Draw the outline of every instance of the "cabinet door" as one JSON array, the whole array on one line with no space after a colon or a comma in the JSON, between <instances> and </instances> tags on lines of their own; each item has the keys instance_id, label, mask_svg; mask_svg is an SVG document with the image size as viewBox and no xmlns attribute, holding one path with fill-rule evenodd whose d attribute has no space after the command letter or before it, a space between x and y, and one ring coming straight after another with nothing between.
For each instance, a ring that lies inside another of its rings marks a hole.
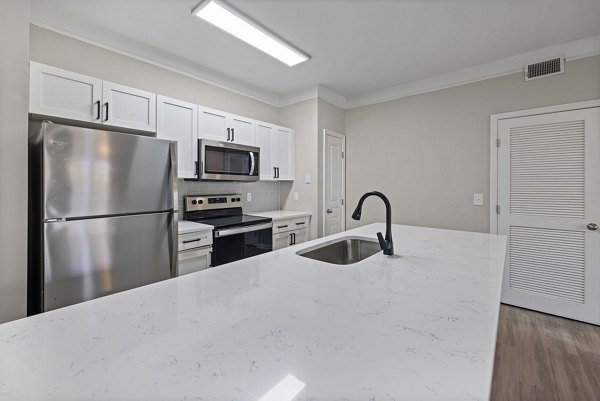
<instances>
[{"instance_id":1,"label":"cabinet door","mask_svg":"<svg viewBox=\"0 0 600 401\"><path fill-rule=\"evenodd\" d=\"M177 141L178 157L178 178L196 178L195 162L197 161L197 139L198 107L194 104L158 95L157 98L157 137L173 141Z\"/></svg>"},{"instance_id":2,"label":"cabinet door","mask_svg":"<svg viewBox=\"0 0 600 401\"><path fill-rule=\"evenodd\" d=\"M256 127L255 120L249 119L245 117L229 114L229 128L231 128L231 142L247 145L251 145L254 146L256 143Z\"/></svg>"},{"instance_id":3,"label":"cabinet door","mask_svg":"<svg viewBox=\"0 0 600 401\"><path fill-rule=\"evenodd\" d=\"M213 109L203 107L199 107L199 129L198 134L199 138L204 138L219 141L229 141L231 137L227 130L228 126L228 116L225 112Z\"/></svg>"},{"instance_id":4,"label":"cabinet door","mask_svg":"<svg viewBox=\"0 0 600 401\"><path fill-rule=\"evenodd\" d=\"M302 229L291 231L291 234L294 234L294 244L300 244L305 242L308 241L308 228L303 228L305 229Z\"/></svg>"},{"instance_id":5,"label":"cabinet door","mask_svg":"<svg viewBox=\"0 0 600 401\"><path fill-rule=\"evenodd\" d=\"M156 131L156 94L103 80L103 115L102 122L106 124L121 127L149 131Z\"/></svg>"},{"instance_id":6,"label":"cabinet door","mask_svg":"<svg viewBox=\"0 0 600 401\"><path fill-rule=\"evenodd\" d=\"M276 250L288 247L291 243L291 236L289 232L284 232L282 233L274 234L272 240L273 250Z\"/></svg>"},{"instance_id":7,"label":"cabinet door","mask_svg":"<svg viewBox=\"0 0 600 401\"><path fill-rule=\"evenodd\" d=\"M278 179L281 180L294 181L294 134L292 129L281 127L277 127L274 137L277 139L274 141L276 156L272 157L276 160L276 166L278 169Z\"/></svg>"},{"instance_id":8,"label":"cabinet door","mask_svg":"<svg viewBox=\"0 0 600 401\"><path fill-rule=\"evenodd\" d=\"M261 122L257 122L256 127L256 144L260 149L260 159L259 163L260 171L260 180L267 181L271 181L275 180L274 168L272 157L272 139L274 135L275 127L271 124Z\"/></svg>"},{"instance_id":9,"label":"cabinet door","mask_svg":"<svg viewBox=\"0 0 600 401\"><path fill-rule=\"evenodd\" d=\"M178 274L179 276L203 270L210 267L212 251L212 247L208 247L204 248L178 252Z\"/></svg>"},{"instance_id":10,"label":"cabinet door","mask_svg":"<svg viewBox=\"0 0 600 401\"><path fill-rule=\"evenodd\" d=\"M100 122L100 108L102 93L102 80L34 62L30 62L30 113L59 117L88 122Z\"/></svg>"}]
</instances>

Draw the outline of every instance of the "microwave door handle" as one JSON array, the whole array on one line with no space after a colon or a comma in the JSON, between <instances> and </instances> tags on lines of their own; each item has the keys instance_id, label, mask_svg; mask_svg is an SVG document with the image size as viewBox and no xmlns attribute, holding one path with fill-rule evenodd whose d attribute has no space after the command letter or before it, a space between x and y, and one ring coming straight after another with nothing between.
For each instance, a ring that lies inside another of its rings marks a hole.
<instances>
[{"instance_id":1,"label":"microwave door handle","mask_svg":"<svg viewBox=\"0 0 600 401\"><path fill-rule=\"evenodd\" d=\"M251 162L249 175L253 175L254 170L255 166L255 163L254 152L250 151L249 153Z\"/></svg>"}]
</instances>

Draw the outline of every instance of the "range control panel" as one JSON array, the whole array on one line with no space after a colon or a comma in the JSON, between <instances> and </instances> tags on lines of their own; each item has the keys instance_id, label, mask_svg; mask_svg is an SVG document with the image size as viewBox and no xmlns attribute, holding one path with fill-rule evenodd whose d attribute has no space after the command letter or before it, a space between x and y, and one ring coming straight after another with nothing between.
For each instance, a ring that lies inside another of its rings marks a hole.
<instances>
[{"instance_id":1,"label":"range control panel","mask_svg":"<svg viewBox=\"0 0 600 401\"><path fill-rule=\"evenodd\" d=\"M185 211L192 211L216 209L220 209L234 207L242 207L242 194L230 194L226 195L189 195L184 197Z\"/></svg>"}]
</instances>

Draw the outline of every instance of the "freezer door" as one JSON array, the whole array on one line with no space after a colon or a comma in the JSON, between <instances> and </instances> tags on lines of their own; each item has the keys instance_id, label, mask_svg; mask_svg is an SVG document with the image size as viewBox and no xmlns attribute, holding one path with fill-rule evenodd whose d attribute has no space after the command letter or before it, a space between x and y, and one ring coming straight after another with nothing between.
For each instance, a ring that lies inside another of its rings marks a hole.
<instances>
[{"instance_id":1,"label":"freezer door","mask_svg":"<svg viewBox=\"0 0 600 401\"><path fill-rule=\"evenodd\" d=\"M176 257L177 237L173 238L174 213L162 213L44 223L44 277L43 310L47 311L159 281L171 277L172 264Z\"/></svg>"},{"instance_id":2,"label":"freezer door","mask_svg":"<svg viewBox=\"0 0 600 401\"><path fill-rule=\"evenodd\" d=\"M176 155L171 150L169 141L133 135L46 123L42 125L43 137L43 191L44 219L82 217L163 211L177 208L173 194L174 188L173 171L176 175Z\"/></svg>"}]
</instances>

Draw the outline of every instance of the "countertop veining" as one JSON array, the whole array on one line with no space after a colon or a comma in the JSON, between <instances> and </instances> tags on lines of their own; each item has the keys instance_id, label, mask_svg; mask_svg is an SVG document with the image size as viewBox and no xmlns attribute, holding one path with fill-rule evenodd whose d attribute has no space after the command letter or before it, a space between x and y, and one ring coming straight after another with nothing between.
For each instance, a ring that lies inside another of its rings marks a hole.
<instances>
[{"instance_id":1,"label":"countertop veining","mask_svg":"<svg viewBox=\"0 0 600 401\"><path fill-rule=\"evenodd\" d=\"M296 251L333 238L324 238L225 265L0 325L0 400L92 399L305 401L344 400L487 400L490 392L506 239L494 235L393 225L396 253L392 258L379 253L356 264L344 266L331 265L298 256ZM383 231L384 224L371 224L333 237L350 235L374 238L377 231Z\"/></svg>"}]
</instances>

